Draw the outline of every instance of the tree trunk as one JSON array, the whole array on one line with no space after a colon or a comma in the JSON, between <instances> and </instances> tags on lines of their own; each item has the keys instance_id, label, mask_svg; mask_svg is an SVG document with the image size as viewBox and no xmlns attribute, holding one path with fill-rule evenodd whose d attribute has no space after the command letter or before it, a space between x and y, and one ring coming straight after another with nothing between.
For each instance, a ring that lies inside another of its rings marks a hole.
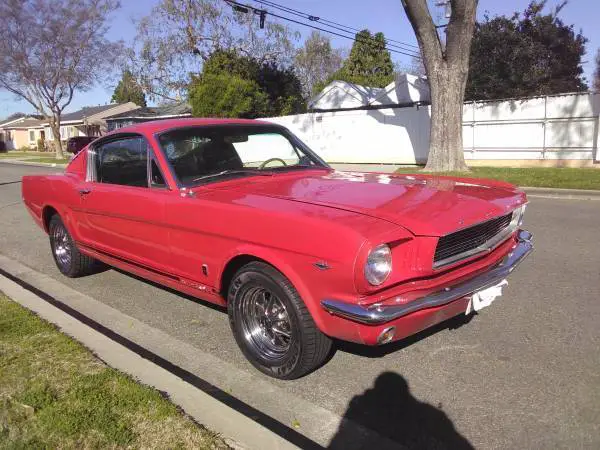
<instances>
[{"instance_id":1,"label":"tree trunk","mask_svg":"<svg viewBox=\"0 0 600 450\"><path fill-rule=\"evenodd\" d=\"M56 159L64 159L64 157L60 133L60 114L54 114L50 121L50 125L52 130L53 138L53 143L55 150L55 155Z\"/></svg>"},{"instance_id":2,"label":"tree trunk","mask_svg":"<svg viewBox=\"0 0 600 450\"><path fill-rule=\"evenodd\" d=\"M431 171L468 171L469 169L465 162L462 135L463 100L467 76L458 70L445 67L429 77L431 97L431 114L430 145L427 163L424 170Z\"/></svg>"},{"instance_id":3,"label":"tree trunk","mask_svg":"<svg viewBox=\"0 0 600 450\"><path fill-rule=\"evenodd\" d=\"M450 0L451 14L446 29L446 40L445 45L440 39L437 28L431 17L427 0L402 0L403 6L417 38L430 85L431 99L431 114L430 147L426 169L430 171L469 171L464 159L464 150L462 142L462 119L464 95L468 73L471 42L475 24L476 11L478 0Z\"/></svg>"}]
</instances>

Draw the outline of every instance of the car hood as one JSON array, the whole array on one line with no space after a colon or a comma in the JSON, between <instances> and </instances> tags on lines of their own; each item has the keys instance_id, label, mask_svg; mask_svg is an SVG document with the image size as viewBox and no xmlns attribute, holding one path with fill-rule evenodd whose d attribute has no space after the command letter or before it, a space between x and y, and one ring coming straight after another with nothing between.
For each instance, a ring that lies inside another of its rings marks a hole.
<instances>
[{"instance_id":1,"label":"car hood","mask_svg":"<svg viewBox=\"0 0 600 450\"><path fill-rule=\"evenodd\" d=\"M440 236L507 213L526 201L524 194L508 183L461 178L415 175L391 175L387 174L331 171L312 171L290 172L267 177L247 179L237 187L248 193L337 208L382 219L403 227L416 235Z\"/></svg>"}]
</instances>

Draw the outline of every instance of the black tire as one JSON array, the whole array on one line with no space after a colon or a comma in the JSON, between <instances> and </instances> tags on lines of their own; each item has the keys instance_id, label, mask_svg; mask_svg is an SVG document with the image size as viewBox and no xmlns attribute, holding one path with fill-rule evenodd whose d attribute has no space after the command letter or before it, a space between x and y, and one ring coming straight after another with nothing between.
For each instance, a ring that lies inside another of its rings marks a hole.
<instances>
[{"instance_id":1,"label":"black tire","mask_svg":"<svg viewBox=\"0 0 600 450\"><path fill-rule=\"evenodd\" d=\"M69 277L74 278L90 274L94 272L98 266L97 261L93 258L83 254L79 251L73 240L58 214L56 214L50 219L49 226L49 235L52 254L56 264L61 273Z\"/></svg>"},{"instance_id":2,"label":"black tire","mask_svg":"<svg viewBox=\"0 0 600 450\"><path fill-rule=\"evenodd\" d=\"M331 351L332 340L318 329L303 301L294 287L288 279L270 265L260 262L251 262L241 268L233 277L228 292L228 313L231 328L237 343L246 358L260 371L272 377L280 379L295 379L301 377L314 370L323 364Z\"/></svg>"}]
</instances>

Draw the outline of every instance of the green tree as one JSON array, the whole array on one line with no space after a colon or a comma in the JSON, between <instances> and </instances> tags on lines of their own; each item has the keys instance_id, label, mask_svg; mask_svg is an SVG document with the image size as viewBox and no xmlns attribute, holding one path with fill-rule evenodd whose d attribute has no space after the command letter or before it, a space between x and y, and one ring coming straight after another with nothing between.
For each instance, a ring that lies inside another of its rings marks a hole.
<instances>
[{"instance_id":1,"label":"green tree","mask_svg":"<svg viewBox=\"0 0 600 450\"><path fill-rule=\"evenodd\" d=\"M576 33L571 25L567 25L557 16L565 2L558 6L553 12L543 13L547 1L532 1L523 14L514 13L512 17L499 16L492 19L486 16L483 22L476 24L471 50L469 76L466 91L466 99L483 100L553 94L586 90L587 86L583 77L582 58L585 53L585 44L587 40L580 32Z\"/></svg>"},{"instance_id":2,"label":"green tree","mask_svg":"<svg viewBox=\"0 0 600 450\"><path fill-rule=\"evenodd\" d=\"M189 101L192 107L193 116L202 117L243 118L254 118L262 116L267 108L268 102L267 96L254 81L244 79L236 75L223 73L217 74L210 73L194 79L189 90Z\"/></svg>"},{"instance_id":3,"label":"green tree","mask_svg":"<svg viewBox=\"0 0 600 450\"><path fill-rule=\"evenodd\" d=\"M122 76L113 93L111 100L112 102L121 103L132 102L143 107L147 106L144 92L140 85L137 82L130 70L126 70L122 72Z\"/></svg>"},{"instance_id":4,"label":"green tree","mask_svg":"<svg viewBox=\"0 0 600 450\"><path fill-rule=\"evenodd\" d=\"M384 33L377 33L373 35L370 31L365 29L357 33L349 57L343 63L342 67L328 78L325 83L318 83L318 87L322 89L325 85L334 80L339 80L372 87L384 87L394 80L394 66L389 51L386 49Z\"/></svg>"},{"instance_id":5,"label":"green tree","mask_svg":"<svg viewBox=\"0 0 600 450\"><path fill-rule=\"evenodd\" d=\"M202 75L195 80L195 84L204 83L204 77L208 75L223 75L234 76L242 80L254 82L265 96L267 104L255 112L254 117L262 117L286 115L299 113L305 111L305 105L302 94L302 88L299 80L292 68L282 68L272 61L260 61L254 58L240 55L235 50L217 50L211 54L204 64Z\"/></svg>"}]
</instances>

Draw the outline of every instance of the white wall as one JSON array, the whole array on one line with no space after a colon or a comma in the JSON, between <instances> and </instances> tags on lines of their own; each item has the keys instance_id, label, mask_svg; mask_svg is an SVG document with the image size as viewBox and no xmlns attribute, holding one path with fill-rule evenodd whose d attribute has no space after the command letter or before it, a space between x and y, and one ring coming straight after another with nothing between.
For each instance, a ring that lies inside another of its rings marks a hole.
<instances>
[{"instance_id":1,"label":"white wall","mask_svg":"<svg viewBox=\"0 0 600 450\"><path fill-rule=\"evenodd\" d=\"M466 103L464 107L463 126L463 140L466 159L551 160L561 159L599 161L598 146L600 94L585 93L495 102ZM409 164L424 163L427 158L430 122L430 107L410 107L405 108L317 113L278 117L266 119L288 127L328 162Z\"/></svg>"}]
</instances>

